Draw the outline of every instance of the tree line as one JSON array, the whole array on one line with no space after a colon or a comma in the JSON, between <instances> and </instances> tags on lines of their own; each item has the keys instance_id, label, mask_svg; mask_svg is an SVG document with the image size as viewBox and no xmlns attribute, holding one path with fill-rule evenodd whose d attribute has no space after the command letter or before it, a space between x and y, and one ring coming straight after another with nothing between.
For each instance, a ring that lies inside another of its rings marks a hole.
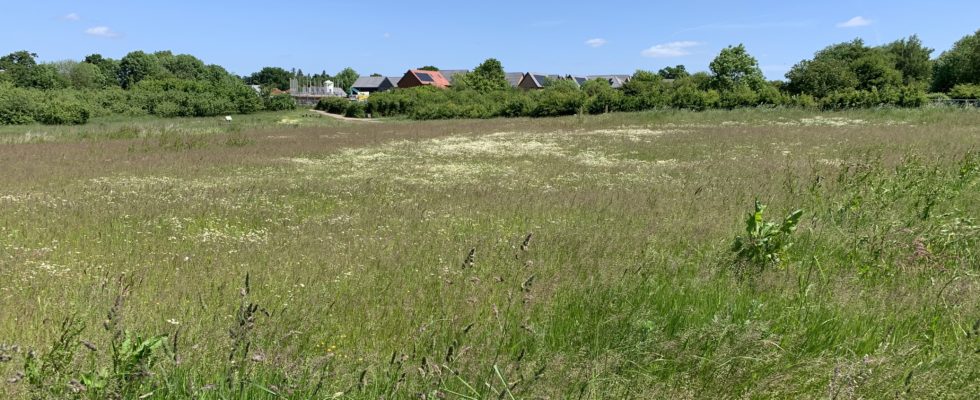
<instances>
[{"instance_id":1,"label":"tree line","mask_svg":"<svg viewBox=\"0 0 980 400\"><path fill-rule=\"evenodd\" d=\"M152 53L134 51L117 60L94 54L87 56L81 61L68 60L49 63L37 63L37 54L27 51L17 51L0 58L0 124L83 124L91 117L114 115L154 115L164 117L246 114L265 109L276 110L295 108L295 102L288 96L273 96L267 90L260 93L248 86L242 78L230 73L221 66L205 63L194 56L163 51Z\"/></svg>"},{"instance_id":2,"label":"tree line","mask_svg":"<svg viewBox=\"0 0 980 400\"><path fill-rule=\"evenodd\" d=\"M362 105L349 105L343 110L347 115L400 116L416 119L515 117L537 117L620 111L636 111L663 108L693 109L781 106L829 109L888 106L917 107L938 99L951 98L980 99L980 30L954 43L953 48L932 59L933 49L925 47L916 35L879 46L868 46L860 39L828 46L793 66L781 81L766 81L757 62L743 45L730 46L722 50L710 64L707 72L689 73L683 65L664 68L656 72L639 70L621 88L613 89L607 80L597 79L580 84L562 78L546 82L544 90L526 91L510 89L499 62L494 59L487 60L472 72L457 77L452 90L442 90L426 87L372 94L367 103ZM320 108L338 110L340 104L327 100Z\"/></svg>"},{"instance_id":3,"label":"tree line","mask_svg":"<svg viewBox=\"0 0 980 400\"><path fill-rule=\"evenodd\" d=\"M957 41L951 49L932 59L933 49L925 47L916 35L880 46L868 46L860 39L828 46L793 66L782 81L766 81L756 61L743 45L725 47L709 65L709 71L691 73L682 65L651 71L637 71L629 82L615 89L602 79L579 84L566 80L551 80L542 91L521 91L508 86L501 63L491 58L469 73L457 75L450 91L424 87L373 94L366 103L352 103L339 99L327 99L320 107L354 116L404 116L417 119L474 118L525 116L533 117L671 108L695 109L776 106L834 109L885 106L915 107L928 103L931 98L980 98L980 30ZM152 53L133 51L117 61L94 53L81 61L37 62L37 54L20 50L0 58L0 124L82 124L92 117L112 115L209 116L295 108L295 102L286 94L273 95L272 89L287 90L291 79L296 79L301 86L322 84L329 79L347 92L360 75L349 67L333 75L325 73L305 74L301 71L269 66L247 76L236 76L218 65L206 64L194 56L163 51ZM258 92L247 85L261 85Z\"/></svg>"}]
</instances>

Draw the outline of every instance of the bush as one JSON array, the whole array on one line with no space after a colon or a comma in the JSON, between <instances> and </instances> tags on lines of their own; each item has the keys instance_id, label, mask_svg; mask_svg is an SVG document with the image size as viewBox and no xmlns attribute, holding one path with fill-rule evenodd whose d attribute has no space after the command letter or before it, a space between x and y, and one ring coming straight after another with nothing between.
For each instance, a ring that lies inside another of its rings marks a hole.
<instances>
[{"instance_id":1,"label":"bush","mask_svg":"<svg viewBox=\"0 0 980 400\"><path fill-rule=\"evenodd\" d=\"M345 114L348 106L352 102L346 98L336 97L326 97L320 99L315 109L333 114Z\"/></svg>"},{"instance_id":2,"label":"bush","mask_svg":"<svg viewBox=\"0 0 980 400\"><path fill-rule=\"evenodd\" d=\"M274 111L278 111L291 110L295 109L297 105L294 99L288 94L280 94L267 96L263 100L265 110Z\"/></svg>"},{"instance_id":3,"label":"bush","mask_svg":"<svg viewBox=\"0 0 980 400\"><path fill-rule=\"evenodd\" d=\"M581 91L574 87L570 87L563 85L555 84L542 90L537 98L537 103L531 112L531 116L538 117L544 117L573 115L582 110L585 102L585 96Z\"/></svg>"},{"instance_id":4,"label":"bush","mask_svg":"<svg viewBox=\"0 0 980 400\"><path fill-rule=\"evenodd\" d=\"M980 99L980 85L976 84L958 84L953 87L949 92L949 96L954 99Z\"/></svg>"},{"instance_id":5,"label":"bush","mask_svg":"<svg viewBox=\"0 0 980 400\"><path fill-rule=\"evenodd\" d=\"M343 113L344 116L351 118L366 118L365 104L358 102L352 101L348 101L347 105Z\"/></svg>"}]
</instances>

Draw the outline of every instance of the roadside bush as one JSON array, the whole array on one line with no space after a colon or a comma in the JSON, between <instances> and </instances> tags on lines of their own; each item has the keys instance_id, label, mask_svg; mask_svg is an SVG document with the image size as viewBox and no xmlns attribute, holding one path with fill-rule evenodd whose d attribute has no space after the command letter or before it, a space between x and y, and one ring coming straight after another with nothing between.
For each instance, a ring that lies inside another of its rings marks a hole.
<instances>
[{"instance_id":1,"label":"roadside bush","mask_svg":"<svg viewBox=\"0 0 980 400\"><path fill-rule=\"evenodd\" d=\"M739 85L729 90L725 90L720 93L720 100L719 104L721 107L731 109L741 107L752 107L758 104L759 98L757 94L752 89L746 85Z\"/></svg>"},{"instance_id":2,"label":"roadside bush","mask_svg":"<svg viewBox=\"0 0 980 400\"><path fill-rule=\"evenodd\" d=\"M55 125L61 124L70 125L77 125L86 123L90 116L90 112L81 102L74 100L62 98L54 98L46 102L40 112L35 118L40 123Z\"/></svg>"},{"instance_id":3,"label":"roadside bush","mask_svg":"<svg viewBox=\"0 0 980 400\"><path fill-rule=\"evenodd\" d=\"M568 81L557 81L552 84L541 91L537 97L537 103L533 109L531 115L537 117L543 117L573 115L577 113L583 108L585 101L585 95Z\"/></svg>"},{"instance_id":4,"label":"roadside bush","mask_svg":"<svg viewBox=\"0 0 980 400\"><path fill-rule=\"evenodd\" d=\"M974 84L957 84L950 90L949 95L951 98L958 99L980 99L980 85Z\"/></svg>"},{"instance_id":5,"label":"roadside bush","mask_svg":"<svg viewBox=\"0 0 980 400\"><path fill-rule=\"evenodd\" d=\"M294 110L297 106L295 100L288 94L279 94L277 95L272 95L266 96L263 100L265 110L274 111Z\"/></svg>"},{"instance_id":6,"label":"roadside bush","mask_svg":"<svg viewBox=\"0 0 980 400\"><path fill-rule=\"evenodd\" d=\"M9 83L0 82L0 125L5 125L28 124L36 122L35 117L42 93L36 90L18 88Z\"/></svg>"},{"instance_id":7,"label":"roadside bush","mask_svg":"<svg viewBox=\"0 0 980 400\"><path fill-rule=\"evenodd\" d=\"M334 97L324 97L319 100L315 108L315 109L333 114L345 114L348 106L352 102L346 98Z\"/></svg>"},{"instance_id":8,"label":"roadside bush","mask_svg":"<svg viewBox=\"0 0 980 400\"><path fill-rule=\"evenodd\" d=\"M363 103L352 101L348 101L345 109L343 113L344 116L352 118L365 118L366 116L365 106Z\"/></svg>"}]
</instances>

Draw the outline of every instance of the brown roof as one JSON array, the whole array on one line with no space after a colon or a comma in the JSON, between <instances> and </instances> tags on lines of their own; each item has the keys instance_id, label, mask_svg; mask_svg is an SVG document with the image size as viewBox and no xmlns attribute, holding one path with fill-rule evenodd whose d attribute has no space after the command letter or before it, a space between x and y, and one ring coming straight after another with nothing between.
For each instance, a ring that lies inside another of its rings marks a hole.
<instances>
[{"instance_id":1,"label":"brown roof","mask_svg":"<svg viewBox=\"0 0 980 400\"><path fill-rule=\"evenodd\" d=\"M407 72L413 75L424 85L429 85L441 88L445 88L451 85L449 81L438 71L416 70L411 70Z\"/></svg>"}]
</instances>

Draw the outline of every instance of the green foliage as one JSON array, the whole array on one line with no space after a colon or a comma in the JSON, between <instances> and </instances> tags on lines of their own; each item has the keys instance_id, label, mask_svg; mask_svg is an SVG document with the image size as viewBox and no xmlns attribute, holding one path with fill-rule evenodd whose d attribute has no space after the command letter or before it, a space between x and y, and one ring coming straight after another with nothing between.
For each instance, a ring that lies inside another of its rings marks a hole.
<instances>
[{"instance_id":1,"label":"green foliage","mask_svg":"<svg viewBox=\"0 0 980 400\"><path fill-rule=\"evenodd\" d=\"M932 84L932 91L947 92L958 84L980 84L980 29L973 34L966 36L956 42L950 50L942 53L936 61Z\"/></svg>"},{"instance_id":2,"label":"green foliage","mask_svg":"<svg viewBox=\"0 0 980 400\"><path fill-rule=\"evenodd\" d=\"M270 87L285 91L289 89L290 80L293 76L290 72L278 67L264 67L259 71L252 74L247 80L249 84L253 84L260 85L264 87Z\"/></svg>"},{"instance_id":3,"label":"green foliage","mask_svg":"<svg viewBox=\"0 0 980 400\"><path fill-rule=\"evenodd\" d=\"M881 47L892 59L894 66L902 75L903 85L924 84L928 84L932 74L933 63L931 57L933 49L925 47L917 35L913 35L906 39L901 39Z\"/></svg>"},{"instance_id":4,"label":"green foliage","mask_svg":"<svg viewBox=\"0 0 980 400\"><path fill-rule=\"evenodd\" d=\"M656 73L664 79L670 79L672 80L684 78L691 76L684 65L678 65L674 67L667 66L661 69Z\"/></svg>"},{"instance_id":5,"label":"green foliage","mask_svg":"<svg viewBox=\"0 0 980 400\"><path fill-rule=\"evenodd\" d=\"M980 99L980 84L958 84L949 91L949 97L957 99Z\"/></svg>"},{"instance_id":6,"label":"green foliage","mask_svg":"<svg viewBox=\"0 0 980 400\"><path fill-rule=\"evenodd\" d=\"M76 89L88 89L95 90L105 88L109 81L100 68L94 64L84 63L77 63L71 70L68 75L68 79L72 87Z\"/></svg>"},{"instance_id":7,"label":"green foliage","mask_svg":"<svg viewBox=\"0 0 980 400\"><path fill-rule=\"evenodd\" d=\"M279 94L277 95L266 95L263 99L264 109L271 111L276 111L291 110L295 109L297 105L295 100L290 94Z\"/></svg>"},{"instance_id":8,"label":"green foliage","mask_svg":"<svg viewBox=\"0 0 980 400\"><path fill-rule=\"evenodd\" d=\"M354 69L347 67L334 76L334 82L337 87L342 88L345 92L349 93L351 88L355 81L359 78L359 74Z\"/></svg>"},{"instance_id":9,"label":"green foliage","mask_svg":"<svg viewBox=\"0 0 980 400\"><path fill-rule=\"evenodd\" d=\"M366 107L363 103L354 101L349 101L343 113L344 116L352 118L364 118L366 115Z\"/></svg>"},{"instance_id":10,"label":"green foliage","mask_svg":"<svg viewBox=\"0 0 980 400\"><path fill-rule=\"evenodd\" d=\"M730 90L742 90L738 87L744 85L754 89L761 85L765 80L756 59L749 55L743 44L724 48L709 65L713 75L711 84L713 88L723 92Z\"/></svg>"},{"instance_id":11,"label":"green foliage","mask_svg":"<svg viewBox=\"0 0 980 400\"><path fill-rule=\"evenodd\" d=\"M161 77L163 70L156 56L139 51L135 51L129 53L120 60L119 69L119 79L122 87L127 89L132 87L144 79L152 77Z\"/></svg>"},{"instance_id":12,"label":"green foliage","mask_svg":"<svg viewBox=\"0 0 980 400\"><path fill-rule=\"evenodd\" d=\"M767 207L756 199L753 213L749 214L745 224L745 235L736 236L730 250L735 253L736 263L753 265L761 269L770 266L781 264L783 255L793 244L791 237L796 230L803 214L802 210L793 211L779 223L766 222L764 218L764 212Z\"/></svg>"},{"instance_id":13,"label":"green foliage","mask_svg":"<svg viewBox=\"0 0 980 400\"><path fill-rule=\"evenodd\" d=\"M509 89L509 85L502 64L496 59L491 58L486 60L478 66L471 72L459 75L455 77L454 87L463 90L473 90L484 93Z\"/></svg>"},{"instance_id":14,"label":"green foliage","mask_svg":"<svg viewBox=\"0 0 980 400\"><path fill-rule=\"evenodd\" d=\"M315 107L315 109L327 112L329 113L342 115L346 113L348 105L352 101L345 98L335 97L325 97L320 99Z\"/></svg>"}]
</instances>

